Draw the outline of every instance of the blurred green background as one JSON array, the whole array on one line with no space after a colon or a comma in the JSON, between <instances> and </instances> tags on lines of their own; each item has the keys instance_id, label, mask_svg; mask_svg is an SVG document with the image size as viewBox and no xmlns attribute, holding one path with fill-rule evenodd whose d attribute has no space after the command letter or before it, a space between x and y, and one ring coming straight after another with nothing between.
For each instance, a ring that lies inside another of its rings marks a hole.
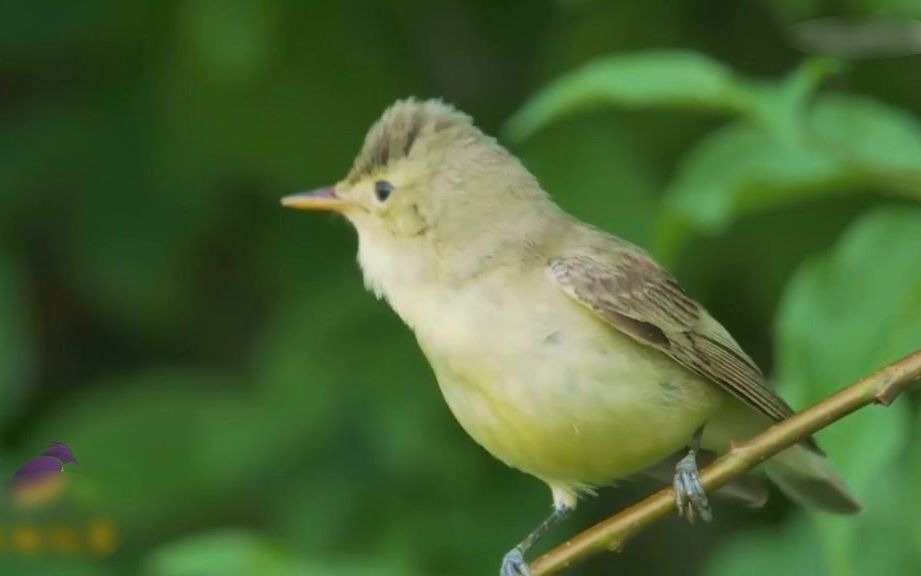
<instances>
[{"instance_id":1,"label":"blurred green background","mask_svg":"<svg viewBox=\"0 0 921 576\"><path fill-rule=\"evenodd\" d=\"M523 158L561 205L582 218L649 248L727 325L797 408L920 346L921 342L921 55L843 62L806 57L791 42L791 25L814 17L888 15L921 18L921 3L911 0L794 0L666 2L411 0L357 2L232 0L35 2L3 2L0 17L0 467L4 478L53 439L69 442L122 530L124 545L110 560L22 558L0 550L0 573L22 575L460 575L497 573L500 557L550 510L546 487L490 458L455 424L409 331L362 287L353 233L343 221L280 210L279 196L343 177L370 123L396 97L439 97L456 104ZM717 502L717 523L691 528L676 518L657 524L618 554L596 558L571 574L837 575L921 574L921 448L916 394L885 409L869 408L818 435L867 508L863 516L846 520L808 515L775 493L768 507L756 512ZM636 480L585 502L572 521L546 539L542 550L657 488Z\"/></svg>"}]
</instances>

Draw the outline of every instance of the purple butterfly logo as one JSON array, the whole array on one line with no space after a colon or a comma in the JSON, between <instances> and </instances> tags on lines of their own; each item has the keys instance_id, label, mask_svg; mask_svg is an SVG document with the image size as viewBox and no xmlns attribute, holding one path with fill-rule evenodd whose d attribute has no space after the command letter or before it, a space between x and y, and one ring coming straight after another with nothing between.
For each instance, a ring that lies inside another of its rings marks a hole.
<instances>
[{"instance_id":1,"label":"purple butterfly logo","mask_svg":"<svg viewBox=\"0 0 921 576\"><path fill-rule=\"evenodd\" d=\"M62 491L64 480L62 473L66 464L78 464L77 460L69 446L61 442L53 442L39 456L28 461L15 472L8 485L10 499L15 505L32 507L50 502Z\"/></svg>"}]
</instances>

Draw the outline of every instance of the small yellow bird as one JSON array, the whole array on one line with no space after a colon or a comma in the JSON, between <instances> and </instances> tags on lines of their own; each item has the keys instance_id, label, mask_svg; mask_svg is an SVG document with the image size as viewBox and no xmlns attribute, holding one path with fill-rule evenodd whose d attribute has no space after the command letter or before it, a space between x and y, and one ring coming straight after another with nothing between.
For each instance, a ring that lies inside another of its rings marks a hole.
<instances>
[{"instance_id":1,"label":"small yellow bird","mask_svg":"<svg viewBox=\"0 0 921 576\"><path fill-rule=\"evenodd\" d=\"M556 205L533 176L513 155L474 126L470 117L441 102L409 100L394 103L372 127L349 175L335 186L282 198L285 207L341 212L354 226L359 236L358 258L367 286L390 304L415 334L452 412L471 437L498 459L545 482L552 491L554 512L502 560L502 576L529 575L524 554L543 534L575 508L579 496L617 480L648 470L687 448L671 472L680 514L710 520L711 512L697 473L698 449L724 453L732 441L745 439L792 414L789 405L764 385L762 374L729 333L642 249L575 219ZM811 439L782 452L764 464L767 475L793 500L835 513L856 513L860 507ZM739 489L752 503L763 501L763 494Z\"/></svg>"}]
</instances>

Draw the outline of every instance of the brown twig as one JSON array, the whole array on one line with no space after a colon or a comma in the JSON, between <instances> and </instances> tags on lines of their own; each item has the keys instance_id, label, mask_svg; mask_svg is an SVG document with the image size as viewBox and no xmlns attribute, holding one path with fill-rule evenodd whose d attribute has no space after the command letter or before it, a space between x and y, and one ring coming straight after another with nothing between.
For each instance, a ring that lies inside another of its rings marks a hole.
<instances>
[{"instance_id":1,"label":"brown twig","mask_svg":"<svg viewBox=\"0 0 921 576\"><path fill-rule=\"evenodd\" d=\"M775 425L749 441L734 445L729 452L701 471L701 482L706 491L715 490L786 448L862 407L875 403L887 406L903 391L921 378L921 350L912 354L869 375L809 408ZM556 573L602 551L621 549L629 538L675 510L674 492L667 488L635 504L581 533L535 560L530 567L533 576L545 576Z\"/></svg>"}]
</instances>

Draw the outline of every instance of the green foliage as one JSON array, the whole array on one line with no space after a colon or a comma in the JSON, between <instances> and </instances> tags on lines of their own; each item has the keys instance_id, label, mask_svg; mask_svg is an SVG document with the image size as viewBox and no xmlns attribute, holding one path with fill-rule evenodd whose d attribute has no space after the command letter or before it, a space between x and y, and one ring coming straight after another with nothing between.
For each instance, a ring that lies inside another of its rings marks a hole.
<instances>
[{"instance_id":1,"label":"green foliage","mask_svg":"<svg viewBox=\"0 0 921 576\"><path fill-rule=\"evenodd\" d=\"M234 532L216 532L208 535L173 543L154 552L149 559L147 573L151 576L187 576L264 574L268 576L279 576L293 573L290 561L276 548L246 533Z\"/></svg>"},{"instance_id":2,"label":"green foliage","mask_svg":"<svg viewBox=\"0 0 921 576\"><path fill-rule=\"evenodd\" d=\"M280 548L250 533L230 530L200 536L169 544L153 552L145 565L144 576L246 576L256 574L268 576L325 576L331 574L346 576L357 576L371 572L385 576L403 575L407 573L397 566L378 563L372 565L344 562L314 562L298 560Z\"/></svg>"},{"instance_id":3,"label":"green foliage","mask_svg":"<svg viewBox=\"0 0 921 576\"><path fill-rule=\"evenodd\" d=\"M518 139L526 137L555 120L574 112L604 105L635 107L679 107L704 110L725 111L737 111L743 108L745 99L744 87L727 68L701 54L685 52L650 52L652 53L610 56L588 64L561 78L539 92L508 122L507 131L510 137Z\"/></svg>"},{"instance_id":4,"label":"green foliage","mask_svg":"<svg viewBox=\"0 0 921 576\"><path fill-rule=\"evenodd\" d=\"M777 323L778 375L781 393L796 406L805 407L835 392L842 385L919 348L921 337L921 270L915 265L921 240L921 207L875 211L854 224L828 257L808 263L792 278L784 296ZM782 570L784 561L771 558L811 557L824 574L863 574L882 565L887 573L910 573L909 566L920 567L913 542L903 536L899 500L910 494L912 465L906 466L904 457L912 430L909 402L900 401L887 408L864 409L820 433L819 440L866 509L856 518L813 517L814 535L804 538L805 519L792 521L780 530L745 536L724 551L727 559L715 558L710 574L725 574L737 557L758 558L754 563ZM885 554L867 556L866 550L885 549Z\"/></svg>"},{"instance_id":5,"label":"green foliage","mask_svg":"<svg viewBox=\"0 0 921 576\"><path fill-rule=\"evenodd\" d=\"M568 115L601 105L628 107L671 107L722 111L739 118L708 135L687 154L665 194L658 249L668 259L693 232L713 234L725 231L734 221L746 214L805 202L814 198L870 188L921 197L921 125L914 117L871 100L839 94L814 96L816 88L839 67L829 60L809 60L786 79L775 84L751 81L732 76L723 66L700 55L679 52L620 55L590 63L541 90L508 122L509 135L518 139Z\"/></svg>"},{"instance_id":6,"label":"green foliage","mask_svg":"<svg viewBox=\"0 0 921 576\"><path fill-rule=\"evenodd\" d=\"M276 204L282 194L335 181L345 173L369 123L397 96L441 96L472 114L490 134L507 118L502 136L563 207L581 218L653 250L732 331L795 405L802 407L910 350L921 348L921 122L921 65L917 58L841 63L798 55L786 44L787 24L824 15L829 3L770 1L705 13L664 4L584 2L331 2L187 1L165 11L160 3L96 0L74 5L39 1L6 5L0 14L0 376L0 472L7 475L53 440L68 441L81 461L74 486L119 524L125 546L110 560L15 556L0 531L0 574L192 576L215 574L492 574L504 552L547 513L547 488L489 458L454 422L408 329L361 288L352 230L334 219L284 212ZM818 437L867 508L857 519L829 519L798 510L778 495L764 512L718 504L716 523L704 530L666 523L631 544L624 555L602 557L572 574L915 574L921 571L921 527L919 417L917 396L851 416ZM584 502L577 516L546 545L643 495L653 487L637 481ZM847 13L911 13L907 2L831 2Z\"/></svg>"}]
</instances>

